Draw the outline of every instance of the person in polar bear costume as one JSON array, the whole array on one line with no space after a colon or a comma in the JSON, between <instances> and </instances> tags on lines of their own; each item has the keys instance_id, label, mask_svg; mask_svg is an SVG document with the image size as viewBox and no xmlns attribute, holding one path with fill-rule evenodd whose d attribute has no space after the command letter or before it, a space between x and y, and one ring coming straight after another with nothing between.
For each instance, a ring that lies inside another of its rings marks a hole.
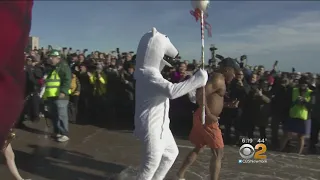
<instances>
[{"instance_id":1,"label":"person in polar bear costume","mask_svg":"<svg viewBox=\"0 0 320 180\"><path fill-rule=\"evenodd\" d=\"M134 134L143 142L143 156L142 165L137 177L137 180L163 180L178 155L179 151L169 126L170 121L168 113L169 111L169 99L174 99L180 97L205 85L208 79L208 75L206 71L200 70L194 74L191 78L183 82L174 84L163 78L161 74L162 69L166 66L171 66L171 64L164 60L164 57L174 58L178 56L178 51L166 35L158 32L154 27L151 32L146 33L141 39L138 46L136 57L136 70L134 76L136 80L136 94L135 117L135 127Z\"/></svg>"}]
</instances>

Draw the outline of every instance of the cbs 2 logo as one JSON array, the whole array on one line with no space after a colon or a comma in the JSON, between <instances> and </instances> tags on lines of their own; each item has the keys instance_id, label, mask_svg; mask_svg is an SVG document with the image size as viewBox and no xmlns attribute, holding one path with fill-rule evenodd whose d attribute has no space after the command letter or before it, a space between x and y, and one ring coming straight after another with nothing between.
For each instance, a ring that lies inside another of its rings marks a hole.
<instances>
[{"instance_id":1,"label":"cbs 2 logo","mask_svg":"<svg viewBox=\"0 0 320 180\"><path fill-rule=\"evenodd\" d=\"M250 159L252 158L260 160L262 159L266 159L266 157L265 152L266 154L267 149L266 145L262 143L258 143L260 144L256 144L254 148L251 144L243 144L239 149L239 153L242 158L246 159Z\"/></svg>"}]
</instances>

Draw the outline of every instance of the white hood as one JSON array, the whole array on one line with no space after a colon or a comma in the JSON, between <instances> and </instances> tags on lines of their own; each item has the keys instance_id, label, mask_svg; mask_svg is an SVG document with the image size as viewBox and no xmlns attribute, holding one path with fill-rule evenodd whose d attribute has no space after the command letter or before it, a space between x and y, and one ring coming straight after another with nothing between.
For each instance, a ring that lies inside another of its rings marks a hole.
<instances>
[{"instance_id":1,"label":"white hood","mask_svg":"<svg viewBox=\"0 0 320 180\"><path fill-rule=\"evenodd\" d=\"M164 55L174 58L178 55L178 51L171 42L169 38L165 35L159 32L154 28L153 28L151 32L146 33L141 39L138 46L136 57L136 67L135 65L136 70L134 75L137 80L142 74L143 76L145 70L149 70L161 72L163 68L167 65L168 66L172 66L168 62L163 59Z\"/></svg>"}]
</instances>

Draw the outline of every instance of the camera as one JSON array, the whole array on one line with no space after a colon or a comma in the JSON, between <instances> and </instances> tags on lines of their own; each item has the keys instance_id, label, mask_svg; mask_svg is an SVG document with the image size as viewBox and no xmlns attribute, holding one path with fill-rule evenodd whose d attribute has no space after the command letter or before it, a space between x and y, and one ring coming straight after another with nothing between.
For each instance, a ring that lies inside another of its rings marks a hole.
<instances>
[{"instance_id":1,"label":"camera","mask_svg":"<svg viewBox=\"0 0 320 180\"><path fill-rule=\"evenodd\" d=\"M240 58L241 63L242 62L246 60L247 58L247 56L246 55L242 55Z\"/></svg>"},{"instance_id":2,"label":"camera","mask_svg":"<svg viewBox=\"0 0 320 180\"><path fill-rule=\"evenodd\" d=\"M218 49L212 44L209 50L212 52Z\"/></svg>"}]
</instances>

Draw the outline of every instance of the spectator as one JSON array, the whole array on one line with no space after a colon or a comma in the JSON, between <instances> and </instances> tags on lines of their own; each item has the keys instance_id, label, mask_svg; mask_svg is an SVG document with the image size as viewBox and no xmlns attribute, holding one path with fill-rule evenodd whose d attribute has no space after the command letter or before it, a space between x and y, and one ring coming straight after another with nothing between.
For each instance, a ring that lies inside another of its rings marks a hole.
<instances>
[{"instance_id":1,"label":"spectator","mask_svg":"<svg viewBox=\"0 0 320 180\"><path fill-rule=\"evenodd\" d=\"M172 75L171 80L173 83L177 83L183 81L187 78L189 78L189 76L187 74L186 69L187 71L187 66L186 64L182 62L183 63L180 63L178 70L178 71L173 72Z\"/></svg>"},{"instance_id":2,"label":"spectator","mask_svg":"<svg viewBox=\"0 0 320 180\"><path fill-rule=\"evenodd\" d=\"M243 127L243 131L244 135L250 138L253 138L254 122L254 118L256 118L255 112L253 110L257 108L255 106L254 108L253 102L257 97L255 96L259 96L261 97L259 93L262 92L258 90L257 75L257 74L252 73L248 83L249 87L250 85L250 90L247 96L246 97L245 102L243 106L243 113L241 119L241 120Z\"/></svg>"},{"instance_id":3,"label":"spectator","mask_svg":"<svg viewBox=\"0 0 320 180\"><path fill-rule=\"evenodd\" d=\"M269 83L267 79L261 79L260 81L259 79L258 89L256 89L256 93L253 98L254 98L252 102L252 112L251 117L254 125L251 130L250 128L249 134L253 136L254 128L257 127L259 128L260 136L260 140L264 140L267 138L266 133L266 127L268 126L268 122L270 115L270 108L271 96L269 90Z\"/></svg>"},{"instance_id":4,"label":"spectator","mask_svg":"<svg viewBox=\"0 0 320 180\"><path fill-rule=\"evenodd\" d=\"M78 117L79 117L78 121L82 123L84 123L89 117L88 109L90 109L90 102L92 102L93 85L90 82L88 73L87 69L87 65L83 63L81 63L80 66L79 71L76 72L81 86L80 91L80 95L78 105L79 109L78 110L79 114ZM76 66L76 70L78 69Z\"/></svg>"},{"instance_id":5,"label":"spectator","mask_svg":"<svg viewBox=\"0 0 320 180\"><path fill-rule=\"evenodd\" d=\"M279 80L279 84L275 84L273 87L272 92L271 92L273 97L271 101L271 110L272 118L271 123L272 137L271 141L274 148L279 146L278 136L279 137L278 133L279 129L279 125L288 119L289 111L291 105L290 104L290 98L291 100L290 94L289 81L287 78L283 78Z\"/></svg>"},{"instance_id":6,"label":"spectator","mask_svg":"<svg viewBox=\"0 0 320 180\"><path fill-rule=\"evenodd\" d=\"M121 119L129 128L133 128L134 105L135 85L135 81L133 76L134 68L135 68L133 64L128 62L128 66L126 70L121 71L120 75L121 81L121 86L119 90L120 90L118 98L117 98L120 103L118 107L119 112L119 116L117 116L117 119Z\"/></svg>"},{"instance_id":7,"label":"spectator","mask_svg":"<svg viewBox=\"0 0 320 180\"><path fill-rule=\"evenodd\" d=\"M311 125L311 132L309 150L310 152L315 153L316 151L316 145L319 141L320 122L320 85L318 81L313 96L312 108L311 117L312 124Z\"/></svg>"},{"instance_id":8,"label":"spectator","mask_svg":"<svg viewBox=\"0 0 320 180\"><path fill-rule=\"evenodd\" d=\"M39 95L41 84L40 80L43 76L43 72L41 68L38 64L38 62L34 56L28 56L26 59L26 63L27 63L25 67L26 77L26 85L25 100L25 104L23 112L21 115L20 119L17 124L17 127L23 128L25 127L23 123L24 119L25 119L25 115L29 116L30 119L35 122L39 121L40 119L39 114L40 116L40 99Z\"/></svg>"},{"instance_id":9,"label":"spectator","mask_svg":"<svg viewBox=\"0 0 320 180\"><path fill-rule=\"evenodd\" d=\"M89 71L88 74L90 82L93 86L93 109L92 114L94 118L93 118L95 122L99 122L103 117L105 111L104 108L104 103L106 99L106 93L107 81L107 77L105 73L103 71L103 67L99 64L96 68L96 70L92 75Z\"/></svg>"},{"instance_id":10,"label":"spectator","mask_svg":"<svg viewBox=\"0 0 320 180\"><path fill-rule=\"evenodd\" d=\"M299 149L298 153L301 154L303 151L305 140L305 136L308 132L310 129L311 123L312 122L307 119L309 119L309 115L311 96L311 92L312 92L308 87L309 83L307 77L304 76L299 79L299 86L291 91L291 95L292 99L290 105L291 103L291 109L290 107L289 115L290 119L284 122L284 132L283 139L280 146L280 150L284 149L288 141L288 140L292 138L293 134L297 134L299 141Z\"/></svg>"},{"instance_id":11,"label":"spectator","mask_svg":"<svg viewBox=\"0 0 320 180\"><path fill-rule=\"evenodd\" d=\"M73 123L77 123L77 119L78 105L81 88L80 82L76 75L75 69L72 73L72 76L70 88L71 92L70 96L69 105L68 110L69 108L69 121Z\"/></svg>"},{"instance_id":12,"label":"spectator","mask_svg":"<svg viewBox=\"0 0 320 180\"><path fill-rule=\"evenodd\" d=\"M241 119L244 104L247 96L250 90L250 88L245 79L244 78L244 74L242 70L241 69L237 69L236 72L235 78L231 83L231 91L230 95L232 98L233 99L237 99L239 102L238 107L236 107L233 109L234 113L233 117L235 122L236 136L236 140L238 140L240 139L240 135L243 134L242 129L243 131L243 127Z\"/></svg>"},{"instance_id":13,"label":"spectator","mask_svg":"<svg viewBox=\"0 0 320 180\"><path fill-rule=\"evenodd\" d=\"M51 71L48 74L46 80L44 97L46 100L46 105L48 106L49 114L49 118L53 121L54 131L54 135L58 142L65 142L69 140L68 133L69 129L68 128L68 107L70 90L71 78L71 71L69 67L65 61L61 57L59 51L54 50L49 55L50 59L50 63L52 67Z\"/></svg>"}]
</instances>

